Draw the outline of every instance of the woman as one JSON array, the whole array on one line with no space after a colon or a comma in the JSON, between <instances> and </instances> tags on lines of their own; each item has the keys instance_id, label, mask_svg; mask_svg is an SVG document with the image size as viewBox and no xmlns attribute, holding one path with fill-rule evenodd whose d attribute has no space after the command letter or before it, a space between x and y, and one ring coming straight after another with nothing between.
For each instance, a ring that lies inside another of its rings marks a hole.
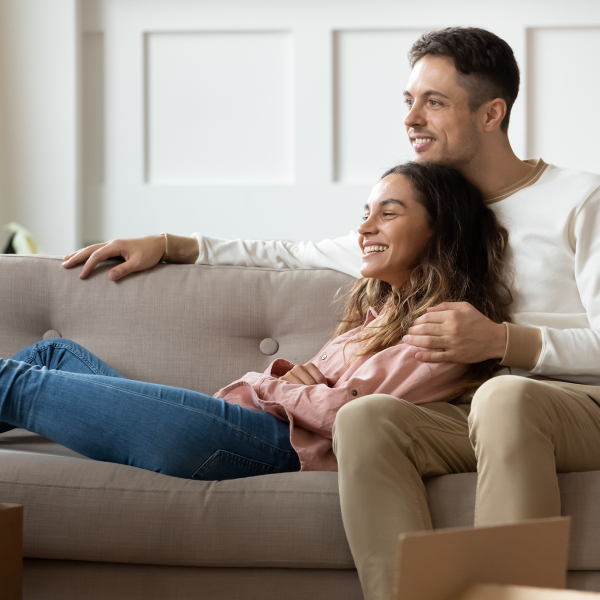
<instances>
[{"instance_id":1,"label":"woman","mask_svg":"<svg viewBox=\"0 0 600 600\"><path fill-rule=\"evenodd\" d=\"M19 426L47 437L90 458L131 465L177 477L210 480L232 479L262 474L303 470L337 470L331 444L331 431L338 409L351 400L373 393L388 393L414 403L451 400L469 386L492 374L494 362L471 366L446 363L425 364L415 360L415 349L400 341L411 323L430 307L445 301L468 301L496 323L507 319L510 295L501 277L502 259L507 236L483 202L479 191L454 170L429 164L408 163L387 171L371 193L358 239L363 251L362 278L349 294L344 317L335 336L308 364L298 366L278 358L263 374L249 373L211 397L198 392L128 380L80 346L65 339L45 340L23 350L9 360L0 360L0 432Z\"/></svg>"}]
</instances>

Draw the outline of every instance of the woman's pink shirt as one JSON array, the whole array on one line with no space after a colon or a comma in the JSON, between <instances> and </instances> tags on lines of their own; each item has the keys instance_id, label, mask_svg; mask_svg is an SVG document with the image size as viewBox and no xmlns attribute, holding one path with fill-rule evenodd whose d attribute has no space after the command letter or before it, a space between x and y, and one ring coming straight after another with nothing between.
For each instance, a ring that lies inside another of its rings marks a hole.
<instances>
[{"instance_id":1,"label":"woman's pink shirt","mask_svg":"<svg viewBox=\"0 0 600 600\"><path fill-rule=\"evenodd\" d=\"M446 399L450 391L461 384L468 366L454 363L422 363L415 358L416 348L401 342L397 345L370 356L362 356L349 365L344 356L344 345L361 329L374 323L378 316L374 309L370 309L364 324L328 342L310 362L316 365L327 379L327 384L309 385L294 384L279 379L295 365L286 360L277 358L263 373L250 372L213 395L249 409L267 412L290 424L290 440L300 459L302 470L337 471L337 463L332 447L332 429L337 413L345 404L371 394L388 394L415 404L422 404ZM353 346L346 347L346 359L352 355Z\"/></svg>"}]
</instances>

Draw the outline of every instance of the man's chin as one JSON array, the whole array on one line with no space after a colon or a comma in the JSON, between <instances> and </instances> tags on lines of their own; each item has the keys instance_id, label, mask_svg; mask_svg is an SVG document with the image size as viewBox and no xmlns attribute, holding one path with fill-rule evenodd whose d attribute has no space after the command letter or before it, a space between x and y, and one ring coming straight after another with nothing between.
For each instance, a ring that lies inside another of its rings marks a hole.
<instances>
[{"instance_id":1,"label":"man's chin","mask_svg":"<svg viewBox=\"0 0 600 600\"><path fill-rule=\"evenodd\" d=\"M413 162L428 162L450 167L456 167L456 161L449 157L443 156L438 153L430 150L423 152L414 152Z\"/></svg>"},{"instance_id":2,"label":"man's chin","mask_svg":"<svg viewBox=\"0 0 600 600\"><path fill-rule=\"evenodd\" d=\"M436 152L432 150L428 150L421 152L414 152L413 162L431 162L436 163L440 162Z\"/></svg>"}]
</instances>

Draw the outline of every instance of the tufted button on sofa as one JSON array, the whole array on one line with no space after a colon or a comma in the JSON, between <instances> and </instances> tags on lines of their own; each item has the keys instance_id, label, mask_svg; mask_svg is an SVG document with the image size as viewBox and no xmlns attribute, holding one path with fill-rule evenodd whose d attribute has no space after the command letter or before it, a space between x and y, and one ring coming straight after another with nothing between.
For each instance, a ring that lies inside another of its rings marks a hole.
<instances>
[{"instance_id":1,"label":"tufted button on sofa","mask_svg":"<svg viewBox=\"0 0 600 600\"><path fill-rule=\"evenodd\" d=\"M185 600L189 599L250 600L359 600L363 597L341 522L336 474L315 472L270 475L222 482L184 480L121 465L93 461L22 429L0 434L0 501L24 505L25 600ZM211 393L248 371L263 371L276 356L298 363L307 362L333 333L337 319L331 299L349 277L329 270L278 270L162 264L148 272L135 274L116 284L108 280L108 265L98 267L86 282L78 280L79 269L65 271L56 257L0 256L0 358L6 358L43 337L63 337L80 343L128 377ZM563 513L572 515L569 586L600 592L600 472L560 474ZM470 525L473 521L476 474L469 473L426 480L430 508L434 527Z\"/></svg>"}]
</instances>

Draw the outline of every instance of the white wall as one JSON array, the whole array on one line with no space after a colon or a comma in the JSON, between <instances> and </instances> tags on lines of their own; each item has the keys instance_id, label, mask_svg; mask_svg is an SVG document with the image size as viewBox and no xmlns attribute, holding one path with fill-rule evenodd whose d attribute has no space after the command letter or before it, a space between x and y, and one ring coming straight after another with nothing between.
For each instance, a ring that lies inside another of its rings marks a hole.
<instances>
[{"instance_id":1,"label":"white wall","mask_svg":"<svg viewBox=\"0 0 600 600\"><path fill-rule=\"evenodd\" d=\"M406 53L421 31L459 24L486 27L510 42L522 70L522 89L512 114L510 135L516 152L523 157L540 155L549 162L600 172L600 154L595 145L600 129L600 114L592 108L600 90L597 60L600 50L600 3L596 0L506 0L502 3L478 0L430 0L426 5L399 0L81 0L0 0L2 92L6 109L4 134L0 115L0 178L0 218L21 221L50 253L68 252L83 242L166 231L185 235L197 230L219 236L316 240L345 233L356 226L371 184L384 169L411 156L402 125L405 111L401 95L408 73ZM78 134L82 140L81 165L78 161Z\"/></svg>"},{"instance_id":2,"label":"white wall","mask_svg":"<svg viewBox=\"0 0 600 600\"><path fill-rule=\"evenodd\" d=\"M53 254L66 253L78 244L77 87L77 0L0 0L0 33L2 51L0 55L0 93L3 107L1 187L3 201L2 224L9 220L18 221L31 231L38 244Z\"/></svg>"}]
</instances>

